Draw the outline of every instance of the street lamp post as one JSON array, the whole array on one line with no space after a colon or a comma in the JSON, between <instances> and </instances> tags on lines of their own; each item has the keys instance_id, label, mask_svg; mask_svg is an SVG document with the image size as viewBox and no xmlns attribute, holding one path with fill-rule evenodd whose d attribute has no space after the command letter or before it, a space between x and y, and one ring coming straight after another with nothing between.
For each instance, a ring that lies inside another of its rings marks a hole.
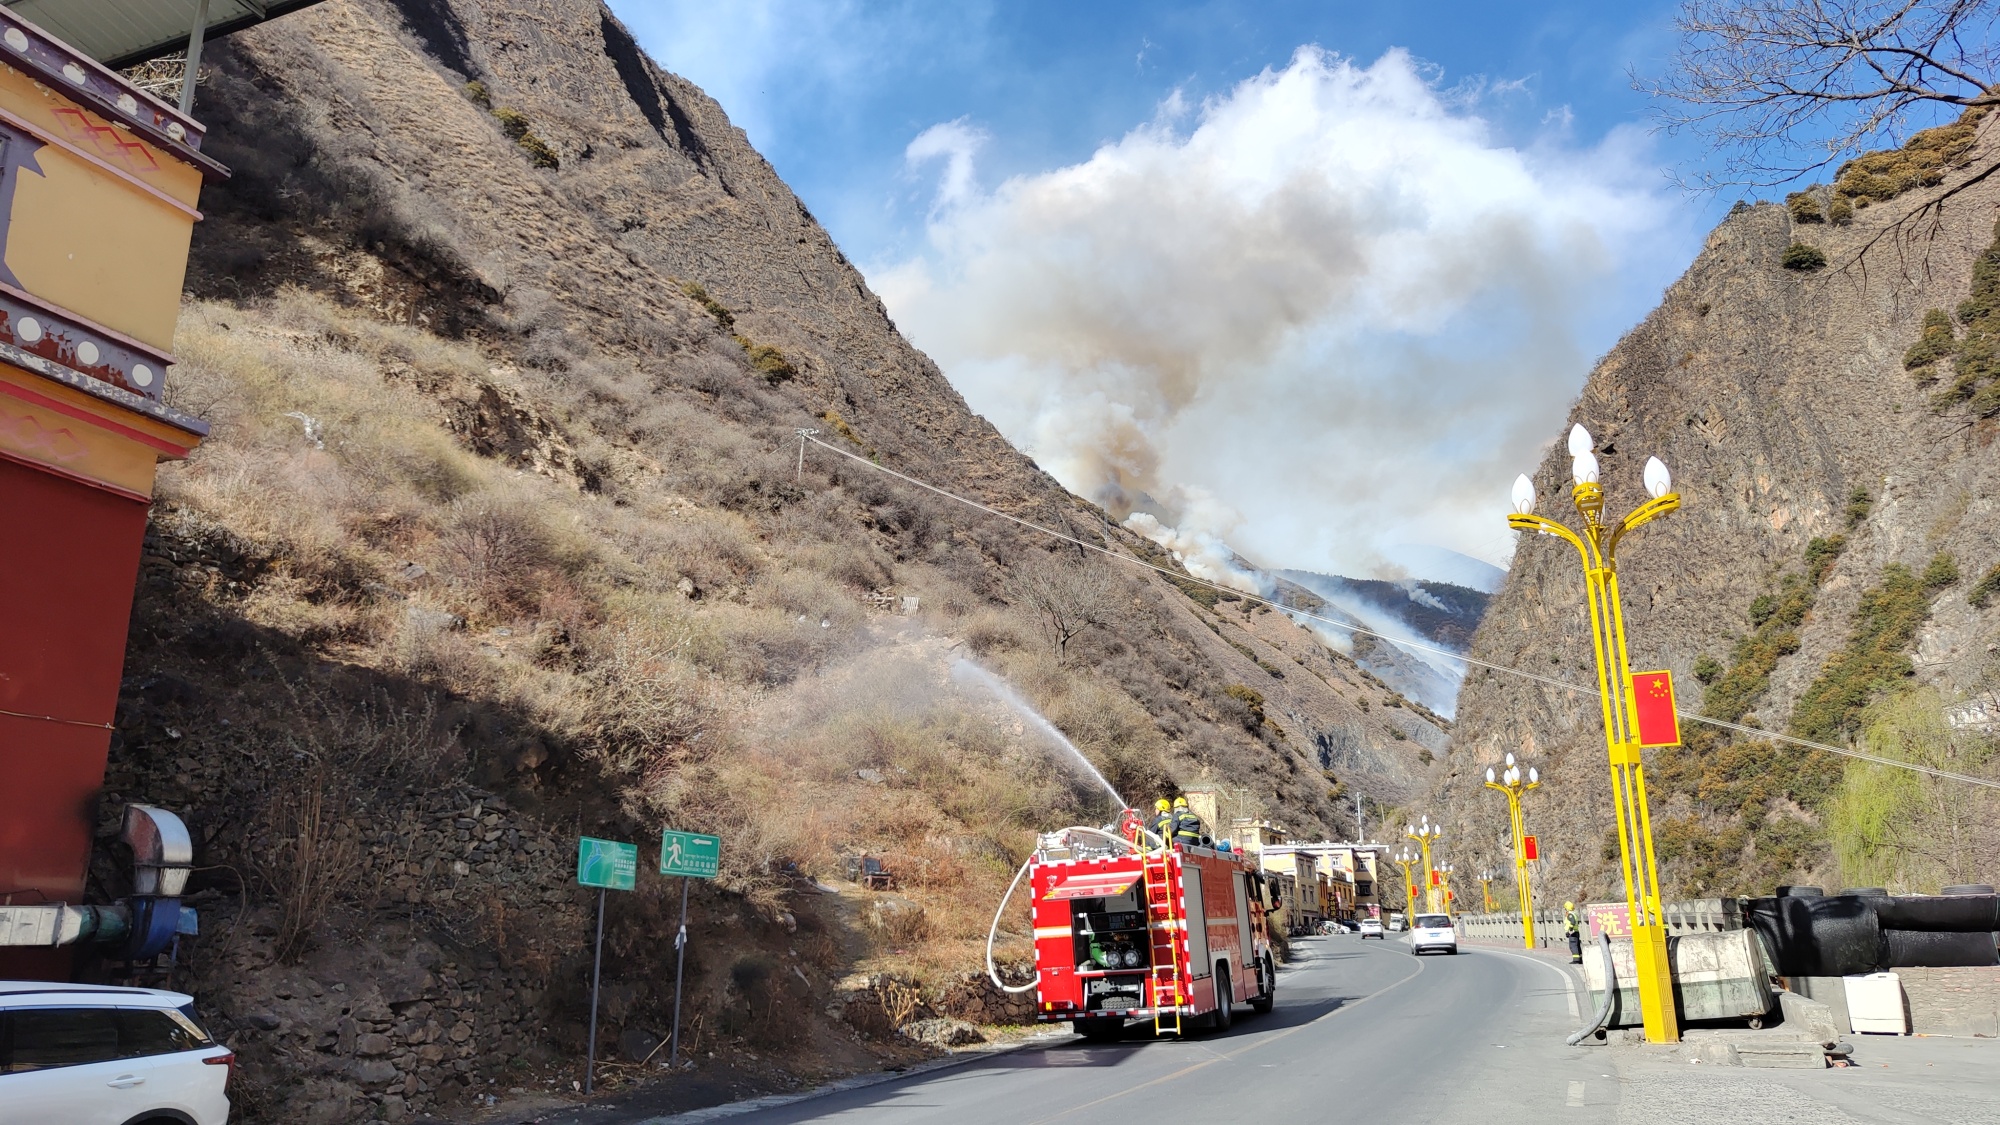
<instances>
[{"instance_id":1,"label":"street lamp post","mask_svg":"<svg viewBox=\"0 0 2000 1125\"><path fill-rule=\"evenodd\" d=\"M1489 869L1481 871L1479 878L1482 884L1485 913L1489 915L1495 912L1490 887L1496 873Z\"/></svg>"},{"instance_id":2,"label":"street lamp post","mask_svg":"<svg viewBox=\"0 0 2000 1125\"><path fill-rule=\"evenodd\" d=\"M1530 950L1535 948L1532 889L1525 848L1524 816L1521 807L1521 795L1540 785L1538 770L1531 766L1524 771L1511 752L1504 758L1504 770L1496 777L1495 769L1487 768L1484 785L1504 794L1508 801L1518 900L1522 917L1525 947Z\"/></svg>"},{"instance_id":3,"label":"street lamp post","mask_svg":"<svg viewBox=\"0 0 2000 1125\"><path fill-rule=\"evenodd\" d=\"M1616 568L1616 547L1626 533L1680 507L1667 468L1657 457L1649 458L1641 475L1650 499L1617 521L1606 523L1599 470L1588 431L1578 424L1570 432L1568 448L1573 460L1573 504L1583 521L1581 534L1556 521L1533 514L1536 492L1525 474L1515 482L1509 528L1557 536L1577 549L1582 563L1612 783L1614 805L1644 1029L1649 1043L1678 1042L1678 1019L1672 992L1663 911L1650 822Z\"/></svg>"},{"instance_id":4,"label":"street lamp post","mask_svg":"<svg viewBox=\"0 0 2000 1125\"><path fill-rule=\"evenodd\" d=\"M1406 908L1404 918L1405 930L1412 926L1416 907L1416 885L1412 880L1412 868L1418 861L1420 855L1406 847L1391 858L1401 867L1406 895Z\"/></svg>"},{"instance_id":5,"label":"street lamp post","mask_svg":"<svg viewBox=\"0 0 2000 1125\"><path fill-rule=\"evenodd\" d=\"M1438 889L1438 897L1441 901L1441 908L1448 915L1454 913L1452 906L1453 896L1450 887L1450 875L1455 869L1455 865L1449 862L1438 865L1436 869L1440 878L1440 885Z\"/></svg>"},{"instance_id":6,"label":"street lamp post","mask_svg":"<svg viewBox=\"0 0 2000 1125\"><path fill-rule=\"evenodd\" d=\"M1406 825L1406 837L1416 841L1420 845L1423 864L1425 896L1430 912L1438 911L1437 893L1431 875L1433 868L1431 853L1433 843L1442 835L1442 827L1430 824L1426 813L1419 825Z\"/></svg>"}]
</instances>

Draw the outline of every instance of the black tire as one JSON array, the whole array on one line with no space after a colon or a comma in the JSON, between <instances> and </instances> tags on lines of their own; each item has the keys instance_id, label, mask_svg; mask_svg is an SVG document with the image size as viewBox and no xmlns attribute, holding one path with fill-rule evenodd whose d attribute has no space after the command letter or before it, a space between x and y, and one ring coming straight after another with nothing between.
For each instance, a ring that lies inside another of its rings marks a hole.
<instances>
[{"instance_id":1,"label":"black tire","mask_svg":"<svg viewBox=\"0 0 2000 1125\"><path fill-rule=\"evenodd\" d=\"M1216 984L1217 1006L1211 1018L1210 1028L1217 1033L1227 1032L1233 1024L1233 1009L1234 999L1228 972L1226 968L1217 971Z\"/></svg>"},{"instance_id":2,"label":"black tire","mask_svg":"<svg viewBox=\"0 0 2000 1125\"><path fill-rule=\"evenodd\" d=\"M1262 994L1250 1002L1253 1011L1259 1014L1267 1014L1273 1010L1275 987L1275 966L1267 955L1262 961L1263 969L1263 989Z\"/></svg>"},{"instance_id":3,"label":"black tire","mask_svg":"<svg viewBox=\"0 0 2000 1125\"><path fill-rule=\"evenodd\" d=\"M1072 1023L1073 1030L1088 1042L1097 1043L1116 1042L1123 1037L1124 1021L1108 1019L1088 1020L1079 1020Z\"/></svg>"}]
</instances>

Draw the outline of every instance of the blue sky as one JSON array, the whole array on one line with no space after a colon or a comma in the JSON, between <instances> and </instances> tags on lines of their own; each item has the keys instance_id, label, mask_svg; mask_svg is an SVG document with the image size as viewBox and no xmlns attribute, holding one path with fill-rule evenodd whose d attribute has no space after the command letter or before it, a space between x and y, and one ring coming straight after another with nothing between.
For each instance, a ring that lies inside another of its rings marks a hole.
<instances>
[{"instance_id":1,"label":"blue sky","mask_svg":"<svg viewBox=\"0 0 2000 1125\"><path fill-rule=\"evenodd\" d=\"M653 57L714 95L864 272L906 334L933 356L974 407L1066 484L1222 579L1232 550L1262 565L1388 576L1421 571L1407 545L1441 546L1504 565L1514 542L1504 527L1507 483L1555 438L1592 362L1657 301L1734 198L1688 197L1670 184L1669 168L1700 157L1692 141L1653 135L1631 73L1655 73L1673 46L1670 3L1575 3L955 3L611 0Z\"/></svg>"},{"instance_id":2,"label":"blue sky","mask_svg":"<svg viewBox=\"0 0 2000 1125\"><path fill-rule=\"evenodd\" d=\"M1152 117L1157 105L1176 91L1195 103L1269 67L1280 68L1306 43L1366 62L1397 46L1436 68L1445 86L1519 86L1483 102L1483 113L1525 142L1544 132L1549 116L1568 117L1575 136L1590 137L1645 121L1646 99L1632 89L1629 72L1652 73L1670 50L1672 3L1479 3L1369 4L1270 0L1256 3L852 2L611 0L611 5L653 57L712 94L857 262L881 262L906 252L920 231L932 188L904 169L904 149L924 128L963 117L990 134L981 169L990 179L1072 163ZM1698 158L1697 146L1663 137L1657 144L1661 163ZM1734 199L1689 201L1702 216L1719 217Z\"/></svg>"}]
</instances>

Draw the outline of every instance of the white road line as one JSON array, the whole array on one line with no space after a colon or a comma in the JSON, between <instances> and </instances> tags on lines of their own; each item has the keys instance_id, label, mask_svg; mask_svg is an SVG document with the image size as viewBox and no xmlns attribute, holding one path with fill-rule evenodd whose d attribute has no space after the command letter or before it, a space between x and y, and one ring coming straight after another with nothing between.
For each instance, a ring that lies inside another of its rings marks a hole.
<instances>
[{"instance_id":1,"label":"white road line","mask_svg":"<svg viewBox=\"0 0 2000 1125\"><path fill-rule=\"evenodd\" d=\"M1586 1084L1582 1081L1569 1081L1566 1103L1567 1107L1581 1107L1585 1105L1584 1099Z\"/></svg>"},{"instance_id":2,"label":"white road line","mask_svg":"<svg viewBox=\"0 0 2000 1125\"><path fill-rule=\"evenodd\" d=\"M1565 994L1570 1018L1574 1021L1581 1021L1582 1011L1577 992L1577 981L1573 974L1537 958L1501 950L1485 950L1543 966L1563 978L1565 985Z\"/></svg>"}]
</instances>

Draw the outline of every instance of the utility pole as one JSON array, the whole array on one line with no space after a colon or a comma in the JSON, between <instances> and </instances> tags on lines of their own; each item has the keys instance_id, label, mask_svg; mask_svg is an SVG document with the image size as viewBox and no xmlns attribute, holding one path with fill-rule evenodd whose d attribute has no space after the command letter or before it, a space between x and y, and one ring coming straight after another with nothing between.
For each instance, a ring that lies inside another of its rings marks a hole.
<instances>
[{"instance_id":1,"label":"utility pole","mask_svg":"<svg viewBox=\"0 0 2000 1125\"><path fill-rule=\"evenodd\" d=\"M820 432L819 430L810 428L800 428L795 431L800 440L798 461L795 473L795 484L802 478L803 462L807 440Z\"/></svg>"},{"instance_id":2,"label":"utility pole","mask_svg":"<svg viewBox=\"0 0 2000 1125\"><path fill-rule=\"evenodd\" d=\"M1365 823L1363 811L1362 795L1357 791L1354 796L1356 823L1356 843L1362 843L1366 841Z\"/></svg>"}]
</instances>

